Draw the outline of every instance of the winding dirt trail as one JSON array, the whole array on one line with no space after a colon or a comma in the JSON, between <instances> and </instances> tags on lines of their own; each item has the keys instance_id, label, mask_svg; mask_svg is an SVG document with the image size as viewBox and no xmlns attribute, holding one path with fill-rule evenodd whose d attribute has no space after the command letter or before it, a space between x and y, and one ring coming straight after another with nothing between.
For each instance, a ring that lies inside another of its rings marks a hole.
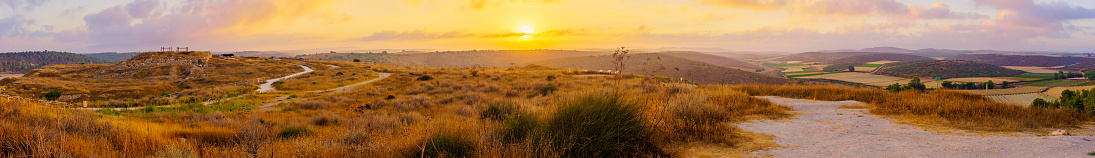
<instances>
[{"instance_id":1,"label":"winding dirt trail","mask_svg":"<svg viewBox=\"0 0 1095 158\"><path fill-rule=\"evenodd\" d=\"M298 76L309 73L315 71L309 67L301 65L297 65L301 67L305 70L305 71L289 75L284 77L267 80L264 84L260 85L260 88L256 91L260 93L278 91L273 86L272 84L280 80L286 79Z\"/></svg>"},{"instance_id":2,"label":"winding dirt trail","mask_svg":"<svg viewBox=\"0 0 1095 158\"><path fill-rule=\"evenodd\" d=\"M742 129L762 134L768 134L776 136L775 142L785 148L753 152L752 156L798 157L1085 157L1087 153L1095 151L1095 136L1034 136L1025 133L1018 136L1006 136L967 134L942 134L919 129L911 125L897 124L890 120L869 114L866 109L841 109L837 106L863 104L855 101L818 101L765 96L759 98L770 99L773 103L792 107L797 111L803 113L790 120L768 120L737 124Z\"/></svg>"},{"instance_id":3,"label":"winding dirt trail","mask_svg":"<svg viewBox=\"0 0 1095 158\"><path fill-rule=\"evenodd\" d=\"M351 90L351 88L362 85L382 80L390 77L393 73L377 73L379 74L378 78L373 79L366 81L361 82L351 85L335 88L325 90L309 91L307 93L317 93L340 92L345 92ZM268 111L275 110L274 106L278 105L278 104L290 102L288 96L282 96L284 97L279 97L275 99L276 101L263 104L263 105L257 108L260 111Z\"/></svg>"}]
</instances>

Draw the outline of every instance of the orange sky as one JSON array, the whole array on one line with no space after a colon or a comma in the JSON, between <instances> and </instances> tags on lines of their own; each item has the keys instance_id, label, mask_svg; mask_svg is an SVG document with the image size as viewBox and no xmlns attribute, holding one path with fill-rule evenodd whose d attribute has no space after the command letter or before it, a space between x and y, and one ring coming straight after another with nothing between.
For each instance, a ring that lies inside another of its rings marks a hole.
<instances>
[{"instance_id":1,"label":"orange sky","mask_svg":"<svg viewBox=\"0 0 1095 158\"><path fill-rule=\"evenodd\" d=\"M447 50L480 49L562 49L611 48L621 46L644 48L677 47L715 48L744 51L801 51L892 46L916 49L923 48L1061 51L1095 51L1095 1L1083 0L1048 1L1034 0L963 0L941 1L887 0L585 0L240 0L194 0L188 1L124 0L79 1L73 0L13 0L0 3L0 8L12 8L0 13L0 51L17 51L50 49L76 52L129 51L153 50L162 46L184 46L217 51L327 49L424 49Z\"/></svg>"}]
</instances>

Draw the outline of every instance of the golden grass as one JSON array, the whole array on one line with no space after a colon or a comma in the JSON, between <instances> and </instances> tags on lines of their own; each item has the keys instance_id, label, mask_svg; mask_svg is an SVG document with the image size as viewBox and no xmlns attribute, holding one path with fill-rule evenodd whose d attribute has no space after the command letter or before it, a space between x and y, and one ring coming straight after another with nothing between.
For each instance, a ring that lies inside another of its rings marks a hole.
<instances>
[{"instance_id":1,"label":"golden grass","mask_svg":"<svg viewBox=\"0 0 1095 158\"><path fill-rule=\"evenodd\" d=\"M20 148L0 148L0 157L17 157L35 155L86 157L188 157L400 157L416 154L431 137L449 134L472 144L470 157L559 157L565 154L550 143L535 140L548 138L533 134L522 141L504 141L514 122L514 115L527 116L524 121L549 122L568 99L598 92L615 91L636 104L644 118L641 126L651 134L645 139L670 156L704 156L712 153L692 153L697 150L726 149L712 154L735 154L742 157L752 151L777 148L772 136L752 133L734 127L731 123L760 119L789 119L793 109L750 96L770 95L821 100L857 100L867 103L872 113L909 120L918 124L988 131L1009 131L1056 127L1072 127L1085 120L1077 113L1060 110L1027 109L995 103L976 95L946 91L924 93L891 93L875 89L809 85L703 85L696 87L680 84L668 84L645 76L627 76L620 78L618 89L614 77L588 78L565 74L565 69L541 68L429 68L370 65L370 70L394 73L390 78L362 86L358 90L340 93L274 93L253 95L211 105L174 108L155 108L121 112L105 111L94 113L48 108L41 105L0 98L0 131L0 143L18 145ZM490 103L512 103L513 112L500 120L483 117ZM260 111L256 107L272 99L292 95L289 103L277 105L270 111ZM291 128L299 128L312 133L294 137L276 137ZM558 91L544 94L537 90L550 84L556 86ZM435 78L428 81L415 80L424 74ZM197 92L182 95L223 95ZM540 128L530 127L533 131L552 132ZM549 74L556 77L550 81L546 79ZM344 70L353 66L340 65ZM314 106L309 102L322 102Z\"/></svg>"},{"instance_id":2,"label":"golden grass","mask_svg":"<svg viewBox=\"0 0 1095 158\"><path fill-rule=\"evenodd\" d=\"M978 131L1009 131L1042 130L1046 128L1073 128L1089 119L1076 111L1028 108L995 102L978 95L961 92L941 90L924 93L911 92L889 93L874 89L838 86L818 85L745 85L738 88L752 95L767 95L830 101L854 100L870 104L870 113L886 116L908 119L907 121L925 126L939 126Z\"/></svg>"},{"instance_id":3,"label":"golden grass","mask_svg":"<svg viewBox=\"0 0 1095 158\"><path fill-rule=\"evenodd\" d=\"M367 81L379 77L377 73L372 70L372 66L369 64L346 62L329 61L321 63L306 64L315 70L313 72L277 82L273 85L280 91L306 91L323 90L341 87ZM342 65L337 68L329 66L335 64Z\"/></svg>"}]
</instances>

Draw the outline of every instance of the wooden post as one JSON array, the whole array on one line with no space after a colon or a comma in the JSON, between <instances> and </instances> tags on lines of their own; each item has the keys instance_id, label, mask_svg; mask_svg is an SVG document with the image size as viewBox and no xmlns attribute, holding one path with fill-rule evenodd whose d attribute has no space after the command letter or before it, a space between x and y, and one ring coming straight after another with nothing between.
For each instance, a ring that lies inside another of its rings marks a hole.
<instances>
[{"instance_id":1,"label":"wooden post","mask_svg":"<svg viewBox=\"0 0 1095 158\"><path fill-rule=\"evenodd\" d=\"M88 103L85 99L85 101L83 101L83 107L86 108L88 107Z\"/></svg>"}]
</instances>

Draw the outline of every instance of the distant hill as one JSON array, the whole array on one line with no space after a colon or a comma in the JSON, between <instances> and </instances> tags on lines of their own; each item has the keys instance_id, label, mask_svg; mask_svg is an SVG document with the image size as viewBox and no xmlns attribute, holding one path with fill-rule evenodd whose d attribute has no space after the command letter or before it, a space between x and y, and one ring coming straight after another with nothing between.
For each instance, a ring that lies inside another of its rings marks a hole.
<instances>
[{"instance_id":1,"label":"distant hill","mask_svg":"<svg viewBox=\"0 0 1095 158\"><path fill-rule=\"evenodd\" d=\"M792 61L815 62L828 62L839 59L847 57L863 55L876 54L880 54L880 52L835 52L831 53L815 52L808 52L804 53L794 54L791 55L774 58L768 60L783 61Z\"/></svg>"},{"instance_id":2,"label":"distant hill","mask_svg":"<svg viewBox=\"0 0 1095 158\"><path fill-rule=\"evenodd\" d=\"M127 60L132 57L137 55L141 53L137 52L121 53L114 52L104 52L106 53L101 53L85 54L83 55L99 59L104 61L113 63Z\"/></svg>"},{"instance_id":3,"label":"distant hill","mask_svg":"<svg viewBox=\"0 0 1095 158\"><path fill-rule=\"evenodd\" d=\"M676 57L695 61L727 67L735 68L756 69L760 69L763 68L757 65L745 62L738 60L716 55L696 52L662 52L663 54Z\"/></svg>"},{"instance_id":4,"label":"distant hill","mask_svg":"<svg viewBox=\"0 0 1095 158\"><path fill-rule=\"evenodd\" d=\"M669 53L641 53L630 55L631 59L626 62L627 67L624 72L627 72L646 75L657 75L675 78L684 78L699 83L711 84L711 83L734 84L767 83L774 84L790 83L793 80L755 73L722 66L695 61L674 56ZM610 70L615 68L611 55L600 55L598 56L591 56L575 57L555 59L533 62L533 64L555 67L596 70ZM648 58L654 59L661 58L660 65L665 69L656 73L652 72L659 67L657 66L648 64L644 65Z\"/></svg>"},{"instance_id":5,"label":"distant hill","mask_svg":"<svg viewBox=\"0 0 1095 158\"><path fill-rule=\"evenodd\" d=\"M927 60L934 60L936 59L921 56L905 54L882 53L884 54L874 54L862 55L847 57L831 61L830 63L838 63L857 62L864 63L868 62L883 61L904 61Z\"/></svg>"},{"instance_id":6,"label":"distant hill","mask_svg":"<svg viewBox=\"0 0 1095 158\"><path fill-rule=\"evenodd\" d=\"M915 77L913 76L926 77L958 78L969 77L1008 77L1018 75L1025 73L1024 71L1005 68L1000 66L969 61L953 60L922 60L918 61L910 61L886 64L881 66L873 72L875 74L902 77Z\"/></svg>"},{"instance_id":7,"label":"distant hill","mask_svg":"<svg viewBox=\"0 0 1095 158\"><path fill-rule=\"evenodd\" d=\"M883 61L905 61L928 60L934 60L936 59L916 55L902 54L884 53L882 54L873 54L853 56L839 59L831 61L829 66L823 68L823 70L828 72L846 70L850 66L859 66L867 64L868 62Z\"/></svg>"},{"instance_id":8,"label":"distant hill","mask_svg":"<svg viewBox=\"0 0 1095 158\"><path fill-rule=\"evenodd\" d=\"M0 53L0 73L26 73L34 69L38 69L48 65L67 64L77 64L106 63L105 61L90 57L78 54L66 52L48 51L31 51L27 52L18 52Z\"/></svg>"},{"instance_id":9,"label":"distant hill","mask_svg":"<svg viewBox=\"0 0 1095 158\"><path fill-rule=\"evenodd\" d=\"M471 51L457 51L441 52L419 53L322 53L297 56L303 58L311 60L327 60L350 61L355 59L359 59L366 62L391 65L429 67L472 67L476 66L489 67L508 67L513 66L526 65L531 62L548 59L597 55L606 55L612 53L600 52L561 50L475 50Z\"/></svg>"},{"instance_id":10,"label":"distant hill","mask_svg":"<svg viewBox=\"0 0 1095 158\"><path fill-rule=\"evenodd\" d=\"M1094 58L1074 57L1057 57L1041 55L1014 55L992 54L959 54L946 59L951 60L964 60L978 62L1000 66L1030 66L1049 67L1069 65L1095 60Z\"/></svg>"}]
</instances>

